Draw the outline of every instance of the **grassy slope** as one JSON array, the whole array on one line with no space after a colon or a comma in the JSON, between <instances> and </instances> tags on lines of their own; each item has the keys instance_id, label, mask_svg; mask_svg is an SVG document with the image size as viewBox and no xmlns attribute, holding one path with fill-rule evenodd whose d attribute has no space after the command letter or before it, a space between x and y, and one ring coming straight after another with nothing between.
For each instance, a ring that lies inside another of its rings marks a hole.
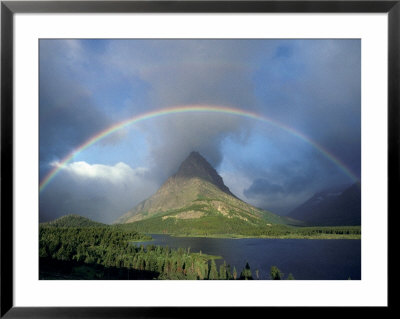
<instances>
[{"instance_id":1,"label":"grassy slope","mask_svg":"<svg viewBox=\"0 0 400 319\"><path fill-rule=\"evenodd\" d=\"M288 238L345 239L360 239L361 235L361 228L356 226L354 227L295 227L301 225L298 221L257 209L238 200L228 200L225 198L206 198L203 195L189 205L182 208L165 212L153 213L148 216L144 213L142 220L120 225L121 227L138 231L144 233L170 234L176 236L209 237L240 238L249 237L272 238ZM194 212L202 216L195 218L181 218L187 213ZM219 209L223 206L223 210Z\"/></svg>"},{"instance_id":2,"label":"grassy slope","mask_svg":"<svg viewBox=\"0 0 400 319\"><path fill-rule=\"evenodd\" d=\"M264 211L256 208L227 193L223 192L217 187L211 183L197 178L182 181L171 179L153 196L139 204L136 208L117 219L114 223L129 223L154 217L170 215L186 211L192 211L203 212L208 215L213 214L224 214L228 217L239 217L250 219L254 218L263 219L271 223L287 224L288 220L270 212Z\"/></svg>"},{"instance_id":3,"label":"grassy slope","mask_svg":"<svg viewBox=\"0 0 400 319\"><path fill-rule=\"evenodd\" d=\"M55 220L49 222L41 223L42 226L59 227L101 227L108 226L108 225L93 221L87 218L78 215L70 214L71 215L66 215L59 218Z\"/></svg>"},{"instance_id":4,"label":"grassy slope","mask_svg":"<svg viewBox=\"0 0 400 319\"><path fill-rule=\"evenodd\" d=\"M333 239L360 239L361 235L361 226L337 227L299 227L280 224L271 224L261 221L252 224L244 222L237 218L228 219L222 216L214 216L210 215L196 219L185 219L167 218L163 220L163 216L156 217L132 223L121 225L121 227L134 230L145 233L171 234L177 236L208 237L241 238L249 237L272 238L300 238Z\"/></svg>"}]
</instances>

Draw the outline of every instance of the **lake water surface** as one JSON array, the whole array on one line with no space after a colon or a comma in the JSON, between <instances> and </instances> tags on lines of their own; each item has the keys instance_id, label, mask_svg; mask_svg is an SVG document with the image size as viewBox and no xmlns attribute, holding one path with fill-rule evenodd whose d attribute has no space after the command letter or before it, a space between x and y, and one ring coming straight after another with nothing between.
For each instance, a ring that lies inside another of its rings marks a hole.
<instances>
[{"instance_id":1,"label":"lake water surface","mask_svg":"<svg viewBox=\"0 0 400 319\"><path fill-rule=\"evenodd\" d=\"M290 272L298 280L346 280L350 277L353 281L361 279L361 240L327 240L305 239L263 239L257 238L237 239L182 237L174 237L167 235L152 234L153 241L143 242L143 246L152 245L167 246L171 248L190 248L192 252L202 252L208 254L221 256L223 260L217 261L217 266L224 260L231 265L231 270L235 266L238 273L243 269L247 261L251 268L254 278L256 269L258 269L260 279L269 279L269 270L272 265L277 266L284 274L285 279Z\"/></svg>"}]
</instances>

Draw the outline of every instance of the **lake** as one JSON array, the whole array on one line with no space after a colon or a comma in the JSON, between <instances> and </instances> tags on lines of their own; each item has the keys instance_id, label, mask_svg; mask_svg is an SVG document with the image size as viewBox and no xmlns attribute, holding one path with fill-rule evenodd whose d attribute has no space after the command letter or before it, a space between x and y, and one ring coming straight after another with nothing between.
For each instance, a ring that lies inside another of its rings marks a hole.
<instances>
[{"instance_id":1,"label":"lake","mask_svg":"<svg viewBox=\"0 0 400 319\"><path fill-rule=\"evenodd\" d=\"M285 279L290 272L298 280L347 280L350 276L351 280L361 280L361 240L327 240L305 239L264 239L256 238L236 239L214 238L184 237L173 237L168 235L152 234L153 241L143 242L143 246L153 245L167 246L171 248L190 248L191 252L202 252L208 254L221 256L223 260L217 260L217 266L225 260L227 264L231 265L231 271L235 265L239 275L247 261L251 268L254 279L256 275L255 270L259 269L259 279L269 279L269 270L272 265L277 266L284 274Z\"/></svg>"}]
</instances>

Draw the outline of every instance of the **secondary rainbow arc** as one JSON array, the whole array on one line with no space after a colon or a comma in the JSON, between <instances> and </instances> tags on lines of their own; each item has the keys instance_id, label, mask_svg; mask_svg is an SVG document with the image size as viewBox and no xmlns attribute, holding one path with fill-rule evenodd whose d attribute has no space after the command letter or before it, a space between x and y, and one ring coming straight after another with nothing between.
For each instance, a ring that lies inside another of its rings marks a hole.
<instances>
[{"instance_id":1,"label":"secondary rainbow arc","mask_svg":"<svg viewBox=\"0 0 400 319\"><path fill-rule=\"evenodd\" d=\"M284 130L305 141L317 149L327 158L337 166L347 175L355 181L359 180L357 176L338 158L323 147L302 133L278 121L265 116L260 115L256 113L242 110L237 108L221 106L197 105L191 106L179 106L161 109L142 114L117 123L109 127L93 136L76 148L61 160L42 180L39 185L39 192L43 191L53 178L78 154L97 142L109 135L119 130L141 121L163 116L181 113L200 112L223 113L233 115L242 116L248 118L253 119L267 123Z\"/></svg>"}]
</instances>

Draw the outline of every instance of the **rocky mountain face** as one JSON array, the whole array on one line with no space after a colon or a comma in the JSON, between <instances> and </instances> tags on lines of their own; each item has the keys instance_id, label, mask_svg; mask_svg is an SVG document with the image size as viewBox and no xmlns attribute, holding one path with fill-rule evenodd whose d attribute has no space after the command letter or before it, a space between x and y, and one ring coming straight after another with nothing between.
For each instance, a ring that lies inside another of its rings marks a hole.
<instances>
[{"instance_id":1,"label":"rocky mountain face","mask_svg":"<svg viewBox=\"0 0 400 319\"><path fill-rule=\"evenodd\" d=\"M288 214L287 216L304 222L309 225L330 226L345 226L361 225L361 187L359 183L356 183L345 188L337 188L317 193L301 205Z\"/></svg>"},{"instance_id":2,"label":"rocky mountain face","mask_svg":"<svg viewBox=\"0 0 400 319\"><path fill-rule=\"evenodd\" d=\"M129 223L158 217L160 223L166 221L195 220L208 217L223 217L231 221L238 220L250 223L257 223L262 220L267 220L273 223L284 223L282 218L276 215L256 208L244 202L231 193L229 189L224 183L222 178L206 159L197 152L192 152L181 164L176 174L172 175L159 189L154 195L138 204L138 205L115 221L115 223Z\"/></svg>"},{"instance_id":3,"label":"rocky mountain face","mask_svg":"<svg viewBox=\"0 0 400 319\"><path fill-rule=\"evenodd\" d=\"M189 180L193 178L198 178L204 181L207 181L219 188L222 191L232 196L234 196L229 189L224 183L222 178L217 172L209 163L206 159L197 152L191 152L189 156L183 161L179 168L177 173L169 179L174 179L177 181Z\"/></svg>"}]
</instances>

